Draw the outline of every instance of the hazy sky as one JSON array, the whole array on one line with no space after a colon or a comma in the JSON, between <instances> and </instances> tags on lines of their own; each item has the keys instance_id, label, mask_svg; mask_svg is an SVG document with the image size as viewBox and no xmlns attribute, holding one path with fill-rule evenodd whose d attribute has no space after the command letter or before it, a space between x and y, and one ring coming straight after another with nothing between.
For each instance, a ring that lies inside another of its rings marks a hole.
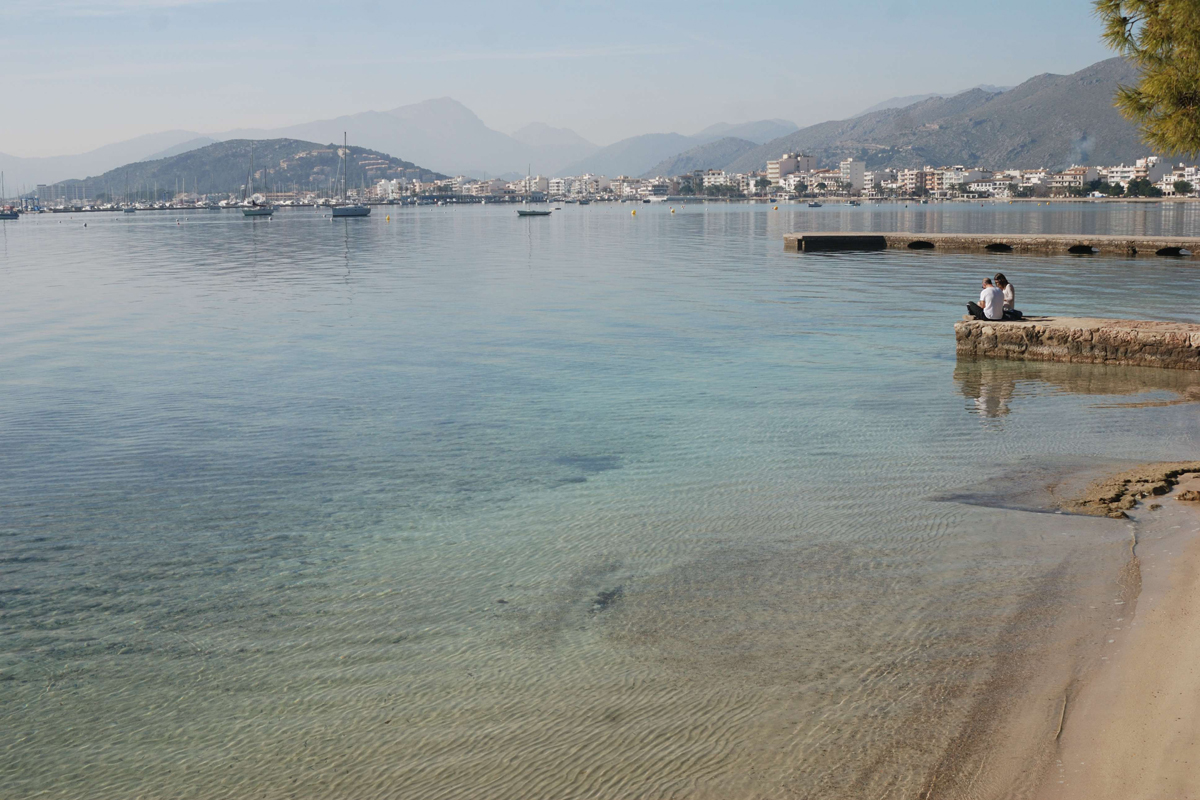
<instances>
[{"instance_id":1,"label":"hazy sky","mask_svg":"<svg viewBox=\"0 0 1200 800\"><path fill-rule=\"evenodd\" d=\"M388 2L381 0L31 0L0 3L0 75L0 151L24 157L73 153L141 134L176 128L210 133L243 126L276 126L368 110L383 110L447 94L464 103L492 127L509 133L533 120L571 128L600 145L643 132L694 132L714 122L781 117L802 125L848 116L891 96L963 89L980 83L1015 84L1042 72L1070 73L1107 57L1089 0L804 0L557 2L549 0Z\"/></svg>"}]
</instances>

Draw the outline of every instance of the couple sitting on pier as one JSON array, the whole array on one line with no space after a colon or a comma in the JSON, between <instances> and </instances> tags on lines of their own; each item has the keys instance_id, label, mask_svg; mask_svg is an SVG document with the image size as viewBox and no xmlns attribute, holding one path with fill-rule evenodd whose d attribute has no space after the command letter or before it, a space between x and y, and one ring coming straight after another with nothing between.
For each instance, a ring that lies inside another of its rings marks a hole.
<instances>
[{"instance_id":1,"label":"couple sitting on pier","mask_svg":"<svg viewBox=\"0 0 1200 800\"><path fill-rule=\"evenodd\" d=\"M1014 286L1006 279L1003 273L997 273L994 278L984 278L979 303L967 302L967 310L974 319L987 321L1018 320L1022 318L1022 313L1014 308L1015 296Z\"/></svg>"}]
</instances>

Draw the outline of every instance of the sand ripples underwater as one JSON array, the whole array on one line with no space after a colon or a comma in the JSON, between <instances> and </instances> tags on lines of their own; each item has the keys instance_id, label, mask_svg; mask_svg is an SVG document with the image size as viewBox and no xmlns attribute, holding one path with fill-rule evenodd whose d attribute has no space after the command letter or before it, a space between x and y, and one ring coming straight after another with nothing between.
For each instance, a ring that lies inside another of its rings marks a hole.
<instances>
[{"instance_id":1,"label":"sand ripples underwater","mask_svg":"<svg viewBox=\"0 0 1200 800\"><path fill-rule=\"evenodd\" d=\"M812 212L745 207L626 210L595 205L520 222L505 208L419 209L333 224L306 210L280 212L270 226L217 213L176 226L173 218L29 218L5 228L0 263L8 287L0 326L0 794L5 797L282 798L333 797L828 798L1021 796L1058 721L1064 689L1094 657L1089 641L1117 607L1113 586L1128 558L1128 523L1047 514L1046 482L1128 458L1176 460L1194 456L1193 384L1134 372L955 364L950 325L980 277L1002 267L1037 312L1143 316L1191 307L1175 261L881 253L812 257L782 251L785 229L906 225L943 230L1112 227L1191 234L1198 222L1182 210L885 210Z\"/></svg>"}]
</instances>

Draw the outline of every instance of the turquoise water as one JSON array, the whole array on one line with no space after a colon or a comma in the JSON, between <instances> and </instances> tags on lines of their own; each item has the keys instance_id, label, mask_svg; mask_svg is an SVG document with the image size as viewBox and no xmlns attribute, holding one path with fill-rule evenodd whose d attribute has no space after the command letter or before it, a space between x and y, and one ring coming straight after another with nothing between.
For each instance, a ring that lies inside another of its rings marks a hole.
<instances>
[{"instance_id":1,"label":"turquoise water","mask_svg":"<svg viewBox=\"0 0 1200 800\"><path fill-rule=\"evenodd\" d=\"M497 207L399 209L336 223L309 209L280 211L270 223L229 214L45 215L0 225L0 537L0 795L7 797L806 797L908 795L982 753L970 720L1001 713L1022 690L997 677L1046 652L1065 676L1094 656L1063 645L1100 618L1081 599L1108 592L1128 539L1127 523L1047 515L1035 495L1057 477L1120 462L1195 458L1197 423L1190 376L1137 370L957 364L952 327L984 276L1003 269L1027 313L1199 320L1196 267L1190 259L785 253L781 236L793 230L863 229L1200 234L1195 204L871 208L661 207L595 204L529 220Z\"/></svg>"}]
</instances>

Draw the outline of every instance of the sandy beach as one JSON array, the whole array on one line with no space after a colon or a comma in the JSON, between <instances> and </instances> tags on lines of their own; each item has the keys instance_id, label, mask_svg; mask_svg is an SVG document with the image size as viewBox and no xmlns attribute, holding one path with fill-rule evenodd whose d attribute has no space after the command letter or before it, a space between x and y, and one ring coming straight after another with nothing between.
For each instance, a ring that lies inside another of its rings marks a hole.
<instances>
[{"instance_id":1,"label":"sandy beach","mask_svg":"<svg viewBox=\"0 0 1200 800\"><path fill-rule=\"evenodd\" d=\"M1084 503L1107 497L1108 514L1125 513L1136 523L1131 565L1140 580L1140 593L1100 643L1100 664L1067 692L1055 765L1046 774L1036 797L1057 800L1200 798L1200 644L1200 503L1178 501L1179 495L1200 490L1200 476L1185 473L1167 495L1146 497L1134 506L1132 496L1121 497L1111 489L1129 478L1138 495L1150 485L1136 479L1149 477L1154 468L1142 468L1105 483L1110 491L1093 491Z\"/></svg>"}]
</instances>

